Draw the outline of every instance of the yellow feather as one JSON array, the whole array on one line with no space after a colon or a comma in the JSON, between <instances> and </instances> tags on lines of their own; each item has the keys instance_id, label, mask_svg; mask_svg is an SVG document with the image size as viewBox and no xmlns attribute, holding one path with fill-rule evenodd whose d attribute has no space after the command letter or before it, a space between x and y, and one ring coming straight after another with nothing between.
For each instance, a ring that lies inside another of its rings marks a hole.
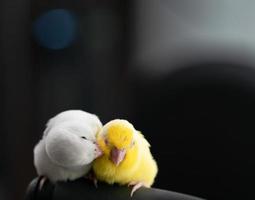
<instances>
[{"instance_id":1,"label":"yellow feather","mask_svg":"<svg viewBox=\"0 0 255 200\"><path fill-rule=\"evenodd\" d=\"M133 135L133 131L131 128L133 127L129 127L124 124L126 123L123 123L119 124L114 124L108 128L108 132L107 136L110 143L114 145L116 147L120 149L127 148L131 142Z\"/></svg>"},{"instance_id":2,"label":"yellow feather","mask_svg":"<svg viewBox=\"0 0 255 200\"><path fill-rule=\"evenodd\" d=\"M98 142L104 153L103 156L95 160L93 165L93 169L98 180L106 182L110 184L117 183L123 185L127 184L131 182L143 182L145 186L150 187L153 183L158 170L157 165L151 154L149 147L150 145L140 132L137 131L133 128L132 132L134 137L130 137L130 126L123 126L123 123L118 120L113 120L112 124L114 128L109 127L109 124L107 131L103 128L101 132L98 136ZM117 166L113 164L109 157L109 153L111 150L113 144L117 147L125 147L127 151L126 155L123 161ZM105 136L109 140L110 144L105 144L104 140ZM131 138L135 142L131 146ZM129 123L126 120L125 123Z\"/></svg>"}]
</instances>

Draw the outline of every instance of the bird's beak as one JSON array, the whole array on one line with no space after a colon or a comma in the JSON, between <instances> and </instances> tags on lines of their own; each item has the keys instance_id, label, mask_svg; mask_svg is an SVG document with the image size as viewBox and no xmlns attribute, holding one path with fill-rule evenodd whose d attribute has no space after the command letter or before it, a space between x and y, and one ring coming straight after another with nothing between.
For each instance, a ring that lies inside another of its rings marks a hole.
<instances>
[{"instance_id":1,"label":"bird's beak","mask_svg":"<svg viewBox=\"0 0 255 200\"><path fill-rule=\"evenodd\" d=\"M112 162L117 166L122 162L125 157L126 153L126 149L118 149L114 147L111 151L110 156Z\"/></svg>"},{"instance_id":2,"label":"bird's beak","mask_svg":"<svg viewBox=\"0 0 255 200\"><path fill-rule=\"evenodd\" d=\"M95 157L97 158L103 155L103 153L98 144L96 144L95 153Z\"/></svg>"}]
</instances>

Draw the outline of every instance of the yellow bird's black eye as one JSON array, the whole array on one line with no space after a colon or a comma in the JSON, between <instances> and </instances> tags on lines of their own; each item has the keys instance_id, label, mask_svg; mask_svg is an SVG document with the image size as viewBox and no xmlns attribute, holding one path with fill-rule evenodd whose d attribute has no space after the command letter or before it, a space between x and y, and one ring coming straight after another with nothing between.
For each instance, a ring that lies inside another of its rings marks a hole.
<instances>
[{"instance_id":1,"label":"yellow bird's black eye","mask_svg":"<svg viewBox=\"0 0 255 200\"><path fill-rule=\"evenodd\" d=\"M109 143L109 142L106 138L104 141L107 146Z\"/></svg>"},{"instance_id":2,"label":"yellow bird's black eye","mask_svg":"<svg viewBox=\"0 0 255 200\"><path fill-rule=\"evenodd\" d=\"M81 136L81 138L86 140L88 139L84 136Z\"/></svg>"}]
</instances>

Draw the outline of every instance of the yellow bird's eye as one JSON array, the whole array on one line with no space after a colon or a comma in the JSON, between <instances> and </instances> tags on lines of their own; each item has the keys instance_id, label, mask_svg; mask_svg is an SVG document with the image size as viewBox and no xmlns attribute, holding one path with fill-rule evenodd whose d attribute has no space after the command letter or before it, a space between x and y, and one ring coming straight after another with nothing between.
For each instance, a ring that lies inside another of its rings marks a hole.
<instances>
[{"instance_id":1,"label":"yellow bird's eye","mask_svg":"<svg viewBox=\"0 0 255 200\"><path fill-rule=\"evenodd\" d=\"M106 139L104 139L105 144L108 145L109 145L109 141Z\"/></svg>"}]
</instances>

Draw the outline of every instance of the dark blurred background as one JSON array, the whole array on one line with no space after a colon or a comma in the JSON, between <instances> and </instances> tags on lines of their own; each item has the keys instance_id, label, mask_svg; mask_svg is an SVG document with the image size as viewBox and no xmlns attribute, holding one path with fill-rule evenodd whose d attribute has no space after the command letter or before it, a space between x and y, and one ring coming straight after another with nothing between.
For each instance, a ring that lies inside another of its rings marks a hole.
<instances>
[{"instance_id":1,"label":"dark blurred background","mask_svg":"<svg viewBox=\"0 0 255 200\"><path fill-rule=\"evenodd\" d=\"M153 153L159 165L159 173L154 186L161 188L194 195L210 199L243 199L252 197L255 164L254 153L255 147L254 124L255 102L255 2L246 0L216 0L212 1L194 0L185 1L181 0L121 0L89 0L85 1L77 0L32 0L1 0L0 5L0 77L1 104L0 175L0 200L22 199L27 185L36 175L33 165L33 148L41 136L47 120L62 111L69 109L81 109L97 114L104 123L114 118L127 118L137 129L142 131L151 144Z\"/></svg>"}]
</instances>

